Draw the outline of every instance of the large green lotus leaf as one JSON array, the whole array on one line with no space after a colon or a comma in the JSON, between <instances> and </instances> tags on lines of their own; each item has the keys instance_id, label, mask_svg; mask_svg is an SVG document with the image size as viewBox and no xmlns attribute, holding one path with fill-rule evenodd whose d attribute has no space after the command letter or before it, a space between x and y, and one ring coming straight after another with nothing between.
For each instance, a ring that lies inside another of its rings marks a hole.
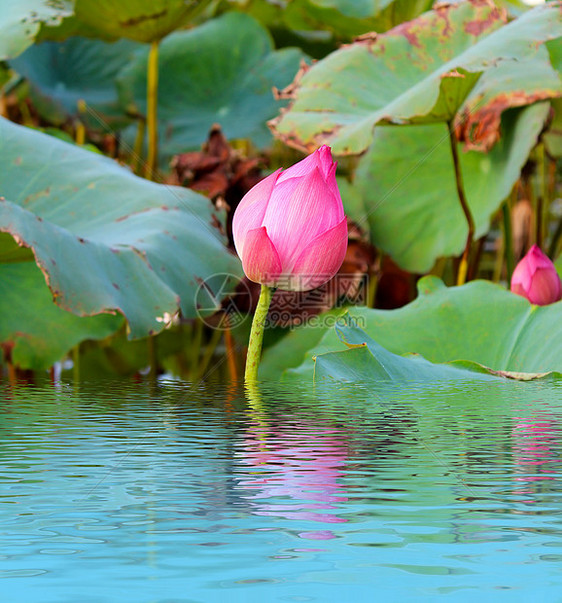
<instances>
[{"instance_id":1,"label":"large green lotus leaf","mask_svg":"<svg viewBox=\"0 0 562 603\"><path fill-rule=\"evenodd\" d=\"M430 276L420 280L418 284L419 295L415 301L398 310L376 310L364 308L350 309L349 314L366 334L392 353L399 354L416 353L433 363L464 361L477 363L498 371L537 373L562 370L562 302L543 307L531 305L527 300L487 281L474 281L460 287L447 288L438 278ZM266 351L261 367L269 378L280 377L286 370L286 378L311 379L314 369L312 357L319 354L345 349L334 329L326 327L322 339L317 329L307 351L302 353L310 334L305 328L296 330L288 337ZM281 345L286 347L282 356L278 352Z\"/></svg>"},{"instance_id":2,"label":"large green lotus leaf","mask_svg":"<svg viewBox=\"0 0 562 603\"><path fill-rule=\"evenodd\" d=\"M75 0L75 14L78 21L96 30L102 35L117 38L125 37L140 42L150 42L162 39L171 32L185 25L210 3L210 0Z\"/></svg>"},{"instance_id":3,"label":"large green lotus leaf","mask_svg":"<svg viewBox=\"0 0 562 603\"><path fill-rule=\"evenodd\" d=\"M151 42L160 40L171 32L188 24L198 17L212 5L212 0L7 0L3 0L9 4L6 14L1 16L0 31L6 37L0 44L0 58L13 58L34 42L51 41L62 41L74 36L92 37L109 41L125 38L140 42Z\"/></svg>"},{"instance_id":4,"label":"large green lotus leaf","mask_svg":"<svg viewBox=\"0 0 562 603\"><path fill-rule=\"evenodd\" d=\"M54 26L59 24L64 18L73 14L72 0L2 0L0 15L0 61L16 57L26 49L33 44L43 24L47 23Z\"/></svg>"},{"instance_id":5,"label":"large green lotus leaf","mask_svg":"<svg viewBox=\"0 0 562 603\"><path fill-rule=\"evenodd\" d=\"M412 21L404 23L384 34L365 37L335 52L317 63L295 81L287 95L294 101L272 125L277 136L293 146L310 150L323 143L331 145L336 154L354 154L363 152L371 144L376 123L432 123L457 119L456 128L472 145L487 149L497 138L501 113L507 108L559 96L561 90L548 53L542 45L546 41L560 36L562 8L558 1L534 9L505 26L505 12L489 2L470 0L456 4L444 4ZM475 88L482 73L486 78ZM488 125L481 123L485 116Z\"/></svg>"},{"instance_id":6,"label":"large green lotus leaf","mask_svg":"<svg viewBox=\"0 0 562 603\"><path fill-rule=\"evenodd\" d=\"M214 123L220 124L225 135L229 139L250 138L259 146L268 144L272 138L265 124L278 110L280 103L273 98L272 87L283 87L292 79L303 56L298 49L285 49L275 52L269 33L250 16L239 13L229 13L192 30L172 34L162 42L159 57L159 78L158 111L161 152L167 157L191 148L197 148L206 140L209 130ZM146 86L147 52L122 72L119 80L124 102L142 114L146 112Z\"/></svg>"},{"instance_id":7,"label":"large green lotus leaf","mask_svg":"<svg viewBox=\"0 0 562 603\"><path fill-rule=\"evenodd\" d=\"M143 46L127 40L110 43L78 37L74 37L62 43L47 42L33 46L16 59L10 62L12 68L29 80L31 84L31 95L35 106L43 117L53 123L60 124L79 115L78 100L85 100L87 107L87 111L79 116L89 128L105 131L127 124L127 120L119 103L115 81L116 76L123 67L131 62L135 52Z\"/></svg>"},{"instance_id":8,"label":"large green lotus leaf","mask_svg":"<svg viewBox=\"0 0 562 603\"><path fill-rule=\"evenodd\" d=\"M210 223L216 220L209 200L186 189L156 184L137 177L111 160L0 118L0 160L4 168L0 174L0 192L6 199L0 201L0 231L10 233L20 244L31 248L58 305L78 315L89 315L116 310L124 314L128 321L132 338L162 330L169 316L181 308L184 317L194 317L197 312L196 303L211 309L228 290L218 292L198 287L204 279L216 273L240 274L239 261L227 251L217 231ZM200 297L208 291L208 297Z\"/></svg>"},{"instance_id":9,"label":"large green lotus leaf","mask_svg":"<svg viewBox=\"0 0 562 603\"><path fill-rule=\"evenodd\" d=\"M361 159L357 168L355 185L362 193L373 243L388 253L403 268L412 272L423 273L429 271L437 258L460 254L465 246L468 227L458 199L449 138L446 123L398 127L377 127L372 146ZM459 153L465 191L475 224L477 238L488 231L491 217L509 194L538 138L549 112L549 103L543 102L518 110L511 110L504 115L502 137L489 153L473 151Z\"/></svg>"},{"instance_id":10,"label":"large green lotus leaf","mask_svg":"<svg viewBox=\"0 0 562 603\"><path fill-rule=\"evenodd\" d=\"M39 269L34 262L15 262L13 263L0 263L0 346L11 355L11 362L19 368L26 369L44 370L63 357L74 346L84 339L101 339L115 332L123 322L123 317L104 314L91 317L80 317L64 310L53 303L52 296ZM0 249L5 246L0 242Z\"/></svg>"},{"instance_id":11,"label":"large green lotus leaf","mask_svg":"<svg viewBox=\"0 0 562 603\"><path fill-rule=\"evenodd\" d=\"M509 378L520 380L530 380L538 378L561 378L562 374L556 373L539 374L499 373L475 363L468 362L440 364L434 364L418 355L404 357L390 352L376 342L354 323L356 322L346 314L335 327L339 337L349 349L344 351L326 353L315 358L314 382L319 383L323 381L366 382L392 381L405 382L409 381L422 382L431 382L459 380L468 381L493 380Z\"/></svg>"}]
</instances>

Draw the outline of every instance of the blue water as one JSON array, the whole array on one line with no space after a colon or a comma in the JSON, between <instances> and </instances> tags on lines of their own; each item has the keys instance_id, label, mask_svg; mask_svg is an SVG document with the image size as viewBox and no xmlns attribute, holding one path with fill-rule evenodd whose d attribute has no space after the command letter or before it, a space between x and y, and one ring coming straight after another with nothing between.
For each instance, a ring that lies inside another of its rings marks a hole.
<instances>
[{"instance_id":1,"label":"blue water","mask_svg":"<svg viewBox=\"0 0 562 603\"><path fill-rule=\"evenodd\" d=\"M15 386L1 385L0 570L0 598L10 602L75 603L136 602L402 601L406 600L497 601L562 601L561 472L562 387L540 383L458 384L451 386L340 387L322 391L267 384L247 400L241 389L162 382L155 385L118 382L74 387L65 383Z\"/></svg>"}]
</instances>

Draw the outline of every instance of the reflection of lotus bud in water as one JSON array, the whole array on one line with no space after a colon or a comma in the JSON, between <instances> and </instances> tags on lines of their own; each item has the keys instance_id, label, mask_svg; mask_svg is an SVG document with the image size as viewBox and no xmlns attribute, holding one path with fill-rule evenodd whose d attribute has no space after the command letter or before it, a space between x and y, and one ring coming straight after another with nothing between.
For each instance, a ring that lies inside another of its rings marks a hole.
<instances>
[{"instance_id":1,"label":"reflection of lotus bud in water","mask_svg":"<svg viewBox=\"0 0 562 603\"><path fill-rule=\"evenodd\" d=\"M519 494L532 494L534 490L530 487L534 483L555 480L552 474L554 470L552 465L559 462L558 453L559 429L554 421L547 417L541 418L523 418L519 419L513 430L514 444L513 450L515 465L516 481L526 483L525 489L516 491ZM535 502L534 499L529 499L524 502Z\"/></svg>"},{"instance_id":2,"label":"reflection of lotus bud in water","mask_svg":"<svg viewBox=\"0 0 562 603\"><path fill-rule=\"evenodd\" d=\"M236 249L242 261L245 274L251 280L260 284L292 291L306 291L320 286L332 278L340 268L346 253L348 236L347 223L335 176L336 164L332 159L329 146L323 146L303 160L284 171L278 170L254 186L244 197L236 209L233 219L233 236Z\"/></svg>"},{"instance_id":3,"label":"reflection of lotus bud in water","mask_svg":"<svg viewBox=\"0 0 562 603\"><path fill-rule=\"evenodd\" d=\"M533 245L522 260L518 264L514 270L511 282L511 291L526 298L532 303L538 305L546 305L559 301L562 297L562 284L553 263L540 249L537 245Z\"/></svg>"},{"instance_id":4,"label":"reflection of lotus bud in water","mask_svg":"<svg viewBox=\"0 0 562 603\"><path fill-rule=\"evenodd\" d=\"M334 433L331 429L308 435L306 444L295 441L294 434L276 429L274 433L264 432L260 427L244 441L244 451L238 455L240 464L253 466L250 475L238 480L237 487L256 493L245 500L252 500L253 514L325 523L341 523L347 520L325 510L336 509L339 503L347 500L342 491L344 487L339 483L347 457L347 447L343 434ZM303 539L327 539L335 537L329 530L303 532Z\"/></svg>"}]
</instances>

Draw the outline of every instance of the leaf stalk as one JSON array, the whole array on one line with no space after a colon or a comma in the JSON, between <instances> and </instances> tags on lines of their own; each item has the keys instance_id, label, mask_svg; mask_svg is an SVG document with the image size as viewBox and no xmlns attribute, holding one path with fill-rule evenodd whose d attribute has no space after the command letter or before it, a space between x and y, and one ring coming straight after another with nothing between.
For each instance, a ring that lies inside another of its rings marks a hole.
<instances>
[{"instance_id":1,"label":"leaf stalk","mask_svg":"<svg viewBox=\"0 0 562 603\"><path fill-rule=\"evenodd\" d=\"M258 369L261 356L265 324L272 296L273 289L265 285L262 285L260 295L253 320L251 330L246 361L245 374L245 384L256 382L258 378Z\"/></svg>"},{"instance_id":2,"label":"leaf stalk","mask_svg":"<svg viewBox=\"0 0 562 603\"><path fill-rule=\"evenodd\" d=\"M468 228L468 232L465 247L460 262L457 274L457 285L463 285L466 281L469 263L469 256L475 232L474 220L467 201L464 189L456 138L454 131L452 119L447 124L454 167L456 185L459 201L467 222Z\"/></svg>"}]
</instances>

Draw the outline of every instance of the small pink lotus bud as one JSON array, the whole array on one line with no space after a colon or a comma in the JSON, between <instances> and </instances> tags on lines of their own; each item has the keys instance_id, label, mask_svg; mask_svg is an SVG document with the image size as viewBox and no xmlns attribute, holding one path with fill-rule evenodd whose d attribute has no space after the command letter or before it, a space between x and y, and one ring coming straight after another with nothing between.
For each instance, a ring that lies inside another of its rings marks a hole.
<instances>
[{"instance_id":1,"label":"small pink lotus bud","mask_svg":"<svg viewBox=\"0 0 562 603\"><path fill-rule=\"evenodd\" d=\"M551 260L543 253L537 245L533 245L524 257L518 264L514 270L511 282L511 291L528 299L532 304L541 305L547 305L559 301L562 297L562 284L555 267Z\"/></svg>"},{"instance_id":2,"label":"small pink lotus bud","mask_svg":"<svg viewBox=\"0 0 562 603\"><path fill-rule=\"evenodd\" d=\"M318 287L334 276L341 266L346 253L348 236L346 219L335 176L336 164L332 159L330 147L324 146L285 171L279 170L262 180L245 195L236 209L233 219L233 236L236 249L242 261L244 272L250 280L269 286L294 291L304 291Z\"/></svg>"}]
</instances>

